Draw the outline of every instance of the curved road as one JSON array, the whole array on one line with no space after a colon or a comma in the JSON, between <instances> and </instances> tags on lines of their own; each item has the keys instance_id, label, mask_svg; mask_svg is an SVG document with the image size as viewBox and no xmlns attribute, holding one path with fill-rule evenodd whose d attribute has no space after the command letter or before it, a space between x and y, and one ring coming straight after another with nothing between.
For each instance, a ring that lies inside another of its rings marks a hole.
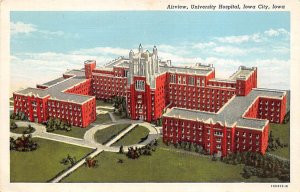
<instances>
[{"instance_id":1,"label":"curved road","mask_svg":"<svg viewBox=\"0 0 300 192\"><path fill-rule=\"evenodd\" d=\"M83 139L52 133L46 132L46 127L43 125L37 123L17 121L16 124L19 126L26 126L30 125L35 128L35 132L32 133L32 137L36 137L41 138L57 141L89 148L94 148L100 149L104 151L117 152L119 151L119 146L110 146L114 143L136 126L139 125L146 127L149 131L149 134L146 140L141 143L129 146L138 147L141 147L146 145L155 139L159 138L159 131L154 127L150 124L146 122L124 119L116 122L109 123L105 124L95 125L91 129L87 130L85 134ZM115 137L110 140L107 144L103 145L95 141L94 136L97 131L117 124L123 124L128 123L133 124L120 133ZM15 138L22 136L22 134L12 133L11 131L10 136ZM128 149L128 146L124 146L125 153Z\"/></svg>"},{"instance_id":2,"label":"curved road","mask_svg":"<svg viewBox=\"0 0 300 192\"><path fill-rule=\"evenodd\" d=\"M119 146L110 146L114 143L127 133L138 125L144 126L149 129L149 134L146 140L139 144L131 145L130 146L135 147L141 147L146 145L155 139L159 138L159 130L150 124L146 122L130 120L126 119L122 119L115 122L104 124L96 125L92 123L93 127L86 132L83 139L72 137L51 133L46 132L46 127L43 125L31 122L26 122L18 121L15 123L19 126L26 126L30 125L35 128L35 132L32 133L32 137L42 138L56 141L90 148L94 149L96 150L87 156L92 158L104 151L115 152L119 152ZM110 126L118 124L123 124L126 123L131 123L132 125L127 128L109 141L109 142L104 145L97 143L94 138L95 133L99 130L104 129ZM79 161L73 166L68 169L50 181L55 183L61 181L65 177L74 171L86 162L84 157L83 159ZM10 133L10 136L15 138L20 136L23 134ZM124 146L124 151L127 152L129 146L128 146Z\"/></svg>"}]
</instances>

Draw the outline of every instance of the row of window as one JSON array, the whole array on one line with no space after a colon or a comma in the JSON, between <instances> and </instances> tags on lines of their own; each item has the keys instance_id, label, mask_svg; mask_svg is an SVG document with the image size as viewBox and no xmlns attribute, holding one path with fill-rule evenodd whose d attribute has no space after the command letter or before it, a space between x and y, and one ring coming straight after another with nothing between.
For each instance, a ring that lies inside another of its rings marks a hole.
<instances>
[{"instance_id":1,"label":"row of window","mask_svg":"<svg viewBox=\"0 0 300 192\"><path fill-rule=\"evenodd\" d=\"M195 77L191 76L188 77L188 81L185 80L187 80L186 76L177 75L175 74L171 74L170 77L170 83L187 84L188 82L188 85L195 85ZM196 77L197 85L198 86L205 86L205 79L200 77L198 77L197 79Z\"/></svg>"},{"instance_id":2,"label":"row of window","mask_svg":"<svg viewBox=\"0 0 300 192\"><path fill-rule=\"evenodd\" d=\"M212 86L221 87L235 88L236 86L236 84L234 83L218 83L208 82L208 85Z\"/></svg>"}]
</instances>

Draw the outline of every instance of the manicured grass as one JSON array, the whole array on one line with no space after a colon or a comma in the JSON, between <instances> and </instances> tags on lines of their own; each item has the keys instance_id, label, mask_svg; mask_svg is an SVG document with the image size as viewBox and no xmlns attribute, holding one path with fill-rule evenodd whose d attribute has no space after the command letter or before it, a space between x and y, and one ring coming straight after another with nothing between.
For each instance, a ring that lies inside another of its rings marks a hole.
<instances>
[{"instance_id":1,"label":"manicured grass","mask_svg":"<svg viewBox=\"0 0 300 192\"><path fill-rule=\"evenodd\" d=\"M23 134L24 131L28 129L27 125L26 127L19 126L21 127L19 127L15 129L10 129L10 132L19 134ZM35 130L31 132L32 134Z\"/></svg>"},{"instance_id":2,"label":"manicured grass","mask_svg":"<svg viewBox=\"0 0 300 192\"><path fill-rule=\"evenodd\" d=\"M274 151L270 151L269 153L283 157L289 159L290 157L290 124L289 122L286 124L277 124L271 123L270 126L270 132L271 130L274 137L274 138L278 137L281 138L282 142L284 143L288 143L288 147L280 148Z\"/></svg>"},{"instance_id":3,"label":"manicured grass","mask_svg":"<svg viewBox=\"0 0 300 192\"><path fill-rule=\"evenodd\" d=\"M89 125L91 126L89 126L85 128L78 127L72 126L71 131L68 132L64 130L56 130L52 133L64 135L72 137L81 138L83 138L86 131L87 131L94 126ZM96 124L100 124L104 123L111 122L111 120L108 114L100 114L96 116L98 117L97 118L95 122L92 123Z\"/></svg>"},{"instance_id":4,"label":"manicured grass","mask_svg":"<svg viewBox=\"0 0 300 192\"><path fill-rule=\"evenodd\" d=\"M111 103L105 102L102 100L96 100L96 106L108 106L110 107L114 104Z\"/></svg>"},{"instance_id":5,"label":"manicured grass","mask_svg":"<svg viewBox=\"0 0 300 192\"><path fill-rule=\"evenodd\" d=\"M101 130L98 130L95 134L94 136L96 141L99 143L105 144L106 143L121 132L123 130L127 128L131 124L116 124L118 125L113 125Z\"/></svg>"},{"instance_id":6,"label":"manicured grass","mask_svg":"<svg viewBox=\"0 0 300 192\"><path fill-rule=\"evenodd\" d=\"M83 166L78 169L61 182L270 182L272 181L276 183L277 179L263 179L255 177L245 180L241 175L243 167L242 165L231 165L225 164L219 161L211 161L209 158L184 154L159 148L149 156L142 156L136 160L128 159L125 155L116 153L104 152L95 158L99 161L99 167L92 169L87 168ZM118 159L123 159L125 163L117 163Z\"/></svg>"},{"instance_id":7,"label":"manicured grass","mask_svg":"<svg viewBox=\"0 0 300 192\"><path fill-rule=\"evenodd\" d=\"M146 127L142 126L138 125L140 126L138 126L134 128L115 143L114 142L113 146L119 146L121 145L126 146L136 144L142 141L143 138L146 138L149 133L149 131Z\"/></svg>"},{"instance_id":8,"label":"manicured grass","mask_svg":"<svg viewBox=\"0 0 300 192\"><path fill-rule=\"evenodd\" d=\"M119 115L119 113L113 113L114 116L116 120L123 119L127 118L123 115Z\"/></svg>"},{"instance_id":9,"label":"manicured grass","mask_svg":"<svg viewBox=\"0 0 300 192\"><path fill-rule=\"evenodd\" d=\"M85 128L78 127L72 126L71 129L72 130L68 132L64 130L56 130L53 132L51 133L57 134L73 137L79 138L83 138L86 131L90 129L93 126L89 126Z\"/></svg>"},{"instance_id":10,"label":"manicured grass","mask_svg":"<svg viewBox=\"0 0 300 192\"><path fill-rule=\"evenodd\" d=\"M101 124L109 122L111 122L111 121L110 117L108 113L104 114L100 114L95 117L97 118L95 122L92 123L96 124Z\"/></svg>"},{"instance_id":11,"label":"manicured grass","mask_svg":"<svg viewBox=\"0 0 300 192\"><path fill-rule=\"evenodd\" d=\"M51 179L61 171L68 167L59 163L64 158L65 158L69 153L71 157L75 156L77 160L83 157L87 154L92 151L91 149L80 147L72 145L53 141L37 138L33 139L38 143L39 147L37 150L30 152L22 152L10 151L10 178L11 182L45 182Z\"/></svg>"}]
</instances>

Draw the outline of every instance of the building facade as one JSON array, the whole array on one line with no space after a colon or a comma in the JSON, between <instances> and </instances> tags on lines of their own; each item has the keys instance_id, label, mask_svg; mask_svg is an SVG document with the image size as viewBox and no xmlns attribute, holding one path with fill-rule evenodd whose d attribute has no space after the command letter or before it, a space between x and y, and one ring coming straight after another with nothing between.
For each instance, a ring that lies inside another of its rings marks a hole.
<instances>
[{"instance_id":1,"label":"building facade","mask_svg":"<svg viewBox=\"0 0 300 192\"><path fill-rule=\"evenodd\" d=\"M14 113L22 113L26 115L30 121L41 123L45 122L51 118L57 118L78 127L86 127L96 119L96 101L94 96L89 96L91 93L91 85L92 79L85 75L85 70L72 70L62 75L63 77L54 80L37 86L37 88L28 88L20 91L14 92L13 96L14 100Z\"/></svg>"},{"instance_id":2,"label":"building facade","mask_svg":"<svg viewBox=\"0 0 300 192\"><path fill-rule=\"evenodd\" d=\"M226 79L215 78L215 69L212 64L206 65L198 63L191 67L180 67L172 66L171 60L163 61L158 58L158 49L154 46L152 52L144 51L140 44L136 53L131 50L127 58L119 57L100 68L96 68L96 61L85 61L83 70L72 70L67 72L60 78L41 85L37 85L37 88L29 88L14 93L14 112L24 112L31 121L46 122L50 117L59 118L76 126L85 127L96 119L95 99L107 100L117 96L126 98L128 113L131 119L138 119L150 122L163 118L163 141L172 143L185 141L199 144L210 153L220 153L226 156L228 152L245 151L256 151L264 154L267 147L269 122L281 123L286 113L286 92L278 90L257 89L257 67L250 68L242 66L231 76Z\"/></svg>"}]
</instances>

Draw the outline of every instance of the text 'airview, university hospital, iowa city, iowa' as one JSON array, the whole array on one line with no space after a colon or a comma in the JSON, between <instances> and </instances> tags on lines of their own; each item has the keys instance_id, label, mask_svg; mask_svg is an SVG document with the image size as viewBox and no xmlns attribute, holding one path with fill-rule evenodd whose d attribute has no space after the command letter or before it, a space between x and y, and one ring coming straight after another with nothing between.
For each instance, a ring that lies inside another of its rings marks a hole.
<instances>
[{"instance_id":1,"label":"text 'airview, university hospital, iowa city, iowa'","mask_svg":"<svg viewBox=\"0 0 300 192\"><path fill-rule=\"evenodd\" d=\"M257 10L271 10L269 9L276 10L283 10L287 7L284 6L286 5L274 4L272 6L264 4L260 4L256 5L252 4L205 4L207 5L193 4L189 5L169 4L166 8L166 9L175 10Z\"/></svg>"}]
</instances>

